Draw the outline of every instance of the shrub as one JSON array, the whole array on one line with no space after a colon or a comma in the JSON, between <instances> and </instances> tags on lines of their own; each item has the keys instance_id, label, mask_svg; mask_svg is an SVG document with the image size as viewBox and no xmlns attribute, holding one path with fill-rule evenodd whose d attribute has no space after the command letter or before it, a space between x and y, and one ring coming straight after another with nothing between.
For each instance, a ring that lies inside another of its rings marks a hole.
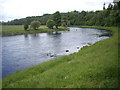
<instances>
[{"instance_id":1,"label":"shrub","mask_svg":"<svg viewBox=\"0 0 120 90\"><path fill-rule=\"evenodd\" d=\"M29 26L28 24L24 24L24 30L26 30L30 27Z\"/></svg>"},{"instance_id":2,"label":"shrub","mask_svg":"<svg viewBox=\"0 0 120 90\"><path fill-rule=\"evenodd\" d=\"M31 28L35 29L35 30L39 28L40 24L40 22L38 21L32 21L31 24Z\"/></svg>"}]
</instances>

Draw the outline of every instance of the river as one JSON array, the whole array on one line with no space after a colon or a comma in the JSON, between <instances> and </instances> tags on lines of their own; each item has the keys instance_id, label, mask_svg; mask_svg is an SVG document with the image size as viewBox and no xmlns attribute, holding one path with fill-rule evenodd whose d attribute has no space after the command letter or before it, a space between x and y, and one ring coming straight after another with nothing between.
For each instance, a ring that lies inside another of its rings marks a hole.
<instances>
[{"instance_id":1,"label":"river","mask_svg":"<svg viewBox=\"0 0 120 90\"><path fill-rule=\"evenodd\" d=\"M52 32L54 33L44 33L34 34L22 35L12 36L2 37L2 77L15 73L17 71L25 69L33 66L50 60L54 58L57 58L62 56L71 54L72 53L77 52L84 46L88 46L93 44L101 40L103 40L109 38L108 36L104 36L100 37L98 36L104 33L108 33L109 32L104 30L85 28L81 28L71 27L70 26L69 31L59 31L58 33Z\"/></svg>"}]
</instances>

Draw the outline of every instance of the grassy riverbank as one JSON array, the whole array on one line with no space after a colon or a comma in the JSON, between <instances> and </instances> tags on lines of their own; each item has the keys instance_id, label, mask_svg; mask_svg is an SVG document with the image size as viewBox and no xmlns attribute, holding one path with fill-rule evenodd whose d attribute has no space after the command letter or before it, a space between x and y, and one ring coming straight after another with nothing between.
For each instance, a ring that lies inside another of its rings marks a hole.
<instances>
[{"instance_id":1,"label":"grassy riverbank","mask_svg":"<svg viewBox=\"0 0 120 90\"><path fill-rule=\"evenodd\" d=\"M44 26L40 26L38 30L28 29L29 30L24 30L24 26L22 25L3 25L2 28L2 36L11 36L16 35L27 34L40 33L48 32L57 31L61 31L69 29L67 28L61 27L58 29L54 29L56 28L52 29L47 28L49 27Z\"/></svg>"},{"instance_id":2,"label":"grassy riverbank","mask_svg":"<svg viewBox=\"0 0 120 90\"><path fill-rule=\"evenodd\" d=\"M46 62L41 64L22 71L20 71L3 79L3 88L17 88L15 87L22 88L26 88L30 87L35 88L113 88L118 87L118 28L114 27L95 27L95 26L91 28L97 28L110 30L113 32L113 36L111 38L98 42L95 44L91 46L87 46L83 48L77 53L76 53L53 60Z\"/></svg>"}]
</instances>

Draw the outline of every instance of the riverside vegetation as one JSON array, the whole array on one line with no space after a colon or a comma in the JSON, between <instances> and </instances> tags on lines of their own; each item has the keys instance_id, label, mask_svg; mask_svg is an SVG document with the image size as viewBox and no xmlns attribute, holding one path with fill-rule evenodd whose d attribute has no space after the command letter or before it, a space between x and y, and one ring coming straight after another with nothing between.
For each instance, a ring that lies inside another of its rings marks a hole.
<instances>
[{"instance_id":1,"label":"riverside vegetation","mask_svg":"<svg viewBox=\"0 0 120 90\"><path fill-rule=\"evenodd\" d=\"M114 35L110 38L109 39L98 42L95 44L91 46L86 46L83 48L78 53L74 53L70 55L64 56L60 58L49 61L36 66L34 66L28 69L20 71L3 79L3 88L17 88L15 87L24 88L30 87L35 88L109 88L114 88L118 87L118 28L114 27L101 27L93 26L90 28L97 28L111 30L113 34Z\"/></svg>"}]
</instances>

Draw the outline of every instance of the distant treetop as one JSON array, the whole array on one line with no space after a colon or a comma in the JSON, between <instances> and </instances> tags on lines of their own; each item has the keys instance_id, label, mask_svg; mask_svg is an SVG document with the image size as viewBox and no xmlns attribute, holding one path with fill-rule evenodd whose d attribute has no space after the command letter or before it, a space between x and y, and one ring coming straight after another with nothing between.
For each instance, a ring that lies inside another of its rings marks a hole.
<instances>
[{"instance_id":1,"label":"distant treetop","mask_svg":"<svg viewBox=\"0 0 120 90\"><path fill-rule=\"evenodd\" d=\"M120 0L113 0L113 3L116 3L120 1Z\"/></svg>"}]
</instances>

